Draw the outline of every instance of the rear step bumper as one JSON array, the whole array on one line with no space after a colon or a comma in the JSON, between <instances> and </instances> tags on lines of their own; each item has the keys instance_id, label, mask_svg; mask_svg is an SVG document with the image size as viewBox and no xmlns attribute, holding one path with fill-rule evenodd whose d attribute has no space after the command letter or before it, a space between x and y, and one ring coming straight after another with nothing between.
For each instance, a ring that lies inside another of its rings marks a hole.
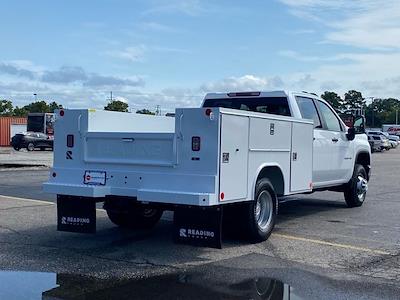
<instances>
[{"instance_id":1,"label":"rear step bumper","mask_svg":"<svg viewBox=\"0 0 400 300\"><path fill-rule=\"evenodd\" d=\"M76 185L70 184L50 183L48 182L43 184L43 188L45 192L63 195L77 196L97 198L114 195L117 196L125 196L129 195L132 197L136 197L138 201L142 201L154 203L176 204L200 206L212 206L214 202L218 205L217 194L183 192L177 191L155 190L142 189L122 188L105 186L89 185Z\"/></svg>"}]
</instances>

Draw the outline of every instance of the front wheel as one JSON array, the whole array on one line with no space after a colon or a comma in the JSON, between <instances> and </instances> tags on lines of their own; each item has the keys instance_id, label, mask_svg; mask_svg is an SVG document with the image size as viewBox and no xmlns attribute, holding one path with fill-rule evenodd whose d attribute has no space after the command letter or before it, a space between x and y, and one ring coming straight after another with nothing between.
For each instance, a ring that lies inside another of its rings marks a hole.
<instances>
[{"instance_id":1,"label":"front wheel","mask_svg":"<svg viewBox=\"0 0 400 300\"><path fill-rule=\"evenodd\" d=\"M364 203L366 195L368 188L368 178L367 173L365 169L362 165L356 164L354 168L352 179L348 183L345 188L344 193L346 203L348 207L359 207Z\"/></svg>"},{"instance_id":2,"label":"front wheel","mask_svg":"<svg viewBox=\"0 0 400 300\"><path fill-rule=\"evenodd\" d=\"M259 180L256 185L255 195L255 199L245 208L247 208L245 212L246 216L246 225L251 242L259 242L267 240L271 233L275 225L277 211L276 210L277 202L277 198L272 183L267 179L264 178Z\"/></svg>"},{"instance_id":3,"label":"front wheel","mask_svg":"<svg viewBox=\"0 0 400 300\"><path fill-rule=\"evenodd\" d=\"M110 220L116 225L121 227L135 229L148 229L154 227L160 219L163 213L163 210L156 208L151 208L144 205L139 204L127 203L127 205L119 206L121 205L116 206L111 199L110 201L106 201L104 207Z\"/></svg>"},{"instance_id":4,"label":"front wheel","mask_svg":"<svg viewBox=\"0 0 400 300\"><path fill-rule=\"evenodd\" d=\"M27 148L28 151L34 151L35 147L33 143L28 143Z\"/></svg>"}]
</instances>

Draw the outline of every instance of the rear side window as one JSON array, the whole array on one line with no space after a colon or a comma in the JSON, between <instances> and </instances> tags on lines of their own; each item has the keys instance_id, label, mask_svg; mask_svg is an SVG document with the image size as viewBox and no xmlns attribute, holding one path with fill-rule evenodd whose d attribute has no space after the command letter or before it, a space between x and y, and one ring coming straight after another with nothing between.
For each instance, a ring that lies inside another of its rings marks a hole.
<instances>
[{"instance_id":1,"label":"rear side window","mask_svg":"<svg viewBox=\"0 0 400 300\"><path fill-rule=\"evenodd\" d=\"M279 115L287 116L291 116L291 115L287 99L286 97L265 97L249 98L231 97L233 98L210 99L206 99L204 103L203 107L219 107L250 111L257 112Z\"/></svg>"},{"instance_id":2,"label":"rear side window","mask_svg":"<svg viewBox=\"0 0 400 300\"><path fill-rule=\"evenodd\" d=\"M314 121L314 128L322 128L322 127L319 115L314 103L314 102L311 98L301 97L296 97L296 100L300 111L303 118L308 119L310 119Z\"/></svg>"},{"instance_id":3,"label":"rear side window","mask_svg":"<svg viewBox=\"0 0 400 300\"><path fill-rule=\"evenodd\" d=\"M338 119L331 109L324 103L320 101L317 102L322 115L324 119L328 130L333 131L341 131L341 127L340 123Z\"/></svg>"}]
</instances>

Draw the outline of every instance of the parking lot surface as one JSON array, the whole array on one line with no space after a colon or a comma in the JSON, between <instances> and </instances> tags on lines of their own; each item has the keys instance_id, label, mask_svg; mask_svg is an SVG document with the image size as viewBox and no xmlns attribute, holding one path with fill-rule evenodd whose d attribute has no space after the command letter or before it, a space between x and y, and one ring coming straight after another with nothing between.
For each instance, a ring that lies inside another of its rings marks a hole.
<instances>
[{"instance_id":1,"label":"parking lot surface","mask_svg":"<svg viewBox=\"0 0 400 300\"><path fill-rule=\"evenodd\" d=\"M56 208L53 196L41 193L40 185L47 177L47 170L0 170L0 183L6 182L0 189L0 216L0 269L11 271L45 272L41 273L16 273L19 279L35 275L49 285L41 289L43 300L56 297L68 299L88 295L93 299L106 299L107 291L124 298L202 298L238 299L253 298L260 284L269 284L292 295L292 299L299 297L305 299L397 299L400 294L400 226L398 222L400 207L399 187L400 149L373 154L372 176L366 201L361 208L346 208L342 193L322 192L287 199L280 206L277 226L268 241L258 244L252 244L230 237L224 239L222 250L203 248L174 244L172 240L172 225L170 214L166 214L153 231L131 231L118 228L111 223L102 209L97 210L98 230L96 235L56 232ZM0 296L18 293L2 287L1 282L16 282L11 272L0 272ZM40 200L34 201L25 198Z\"/></svg>"},{"instance_id":2,"label":"parking lot surface","mask_svg":"<svg viewBox=\"0 0 400 300\"><path fill-rule=\"evenodd\" d=\"M9 168L32 167L51 167L53 164L53 151L37 151L37 150L30 152L24 149L17 151L9 147L0 147L0 168L5 168L5 167Z\"/></svg>"}]
</instances>

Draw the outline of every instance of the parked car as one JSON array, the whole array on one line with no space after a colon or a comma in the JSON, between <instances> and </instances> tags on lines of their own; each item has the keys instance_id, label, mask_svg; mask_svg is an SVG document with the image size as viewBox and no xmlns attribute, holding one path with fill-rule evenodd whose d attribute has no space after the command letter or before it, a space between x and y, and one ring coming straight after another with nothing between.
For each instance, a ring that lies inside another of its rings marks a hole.
<instances>
[{"instance_id":1,"label":"parked car","mask_svg":"<svg viewBox=\"0 0 400 300\"><path fill-rule=\"evenodd\" d=\"M369 132L368 136L373 138L374 140L379 142L380 144L380 150L388 150L392 148L390 143L388 139L383 135L378 135L370 134Z\"/></svg>"},{"instance_id":2,"label":"parked car","mask_svg":"<svg viewBox=\"0 0 400 300\"><path fill-rule=\"evenodd\" d=\"M400 138L400 137L399 137L395 135L391 135L386 132L383 132L383 134L388 138L390 145L391 143L392 148L397 148L398 144L399 146L400 140L399 142Z\"/></svg>"},{"instance_id":3,"label":"parked car","mask_svg":"<svg viewBox=\"0 0 400 300\"><path fill-rule=\"evenodd\" d=\"M35 132L27 132L23 133L19 133L14 136L11 141L11 145L14 149L18 151L23 148L25 148L29 151L33 151L35 148L39 148L40 150L44 150L47 148L51 148L49 149L53 150L53 138L43 133Z\"/></svg>"},{"instance_id":4,"label":"parked car","mask_svg":"<svg viewBox=\"0 0 400 300\"><path fill-rule=\"evenodd\" d=\"M381 152L383 148L383 143L380 137L381 136L376 136L368 135L368 141L370 145L371 149L371 152Z\"/></svg>"}]
</instances>

